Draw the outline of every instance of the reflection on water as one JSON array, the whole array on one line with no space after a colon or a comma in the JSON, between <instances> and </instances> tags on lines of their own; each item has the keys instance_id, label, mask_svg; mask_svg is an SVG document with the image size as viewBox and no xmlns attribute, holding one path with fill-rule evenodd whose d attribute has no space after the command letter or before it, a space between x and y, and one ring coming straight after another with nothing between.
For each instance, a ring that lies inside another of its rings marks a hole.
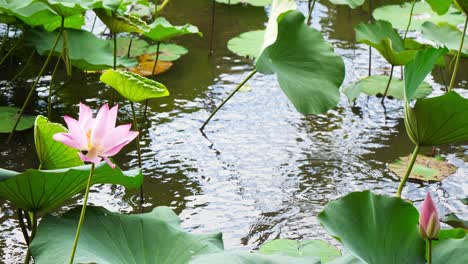
<instances>
[{"instance_id":1,"label":"reflection on water","mask_svg":"<svg viewBox=\"0 0 468 264\"><path fill-rule=\"evenodd\" d=\"M378 98L360 97L352 108L343 95L339 107L323 115L306 117L296 112L279 88L274 76L255 75L249 83L254 90L237 94L218 114L205 130L206 138L197 130L212 109L254 68L249 61L235 56L225 49L227 40L245 31L263 28L267 18L264 8L217 5L214 47L214 56L208 57L211 2L183 0L168 5L167 15L176 25L187 22L197 25L205 34L205 38L185 37L176 42L189 48L190 53L177 62L169 72L157 77L158 81L167 84L172 97L150 101L151 112L147 119L140 119L143 126L143 162L145 175L146 211L163 204L174 208L183 220L183 226L195 232L223 231L227 248L247 247L254 248L266 241L276 238L329 238L314 218L327 202L351 191L370 189L380 193L392 194L396 191L398 180L385 166L400 156L409 154L413 147L406 135L400 102L390 99L383 110ZM368 19L367 6L351 11L346 7L334 7L326 1L320 1L314 12L312 25L321 29L344 58L347 72L346 83L367 75L368 47L354 42L353 26ZM467 196L466 179L468 172L468 145L444 146L440 151L459 168L454 176L440 183L429 185L442 212L454 211L466 217L461 204L457 199ZM75 71L73 83L58 94L55 100L53 119L57 121L64 114L75 115L80 100L96 107L104 102L110 93L98 81L98 75L87 75ZM22 240L19 230L15 228L14 207L1 199L2 207L0 214L0 262L13 263L21 261L22 249L18 247ZM90 200L92 204L100 205L114 211L135 213L138 203L138 191L112 186L94 187ZM19 170L38 166L33 151L32 131L18 133L16 143L10 148L0 146L0 167ZM0 98L0 104L20 105L40 64L40 59L36 58L36 63L26 72L27 77L14 82L15 90L7 89ZM419 206L428 185L409 183L404 195L411 198ZM138 164L133 146L128 146L116 160L125 168L134 167ZM390 70L384 61L374 50L373 55L374 74L381 74ZM0 82L2 91L11 77L18 71L17 67L5 67ZM47 103L40 99L29 109L29 113L46 113ZM431 82L435 87L435 94L440 94L443 83L440 73L436 70ZM130 107L120 101L122 122L130 120ZM46 96L50 75L40 82L38 97ZM459 74L459 87L467 87L466 75ZM25 61L28 54L21 54L13 60ZM306 13L307 3L301 2L300 10ZM72 200L68 206L74 205L81 200ZM468 96L461 88L460 93Z\"/></svg>"}]
</instances>

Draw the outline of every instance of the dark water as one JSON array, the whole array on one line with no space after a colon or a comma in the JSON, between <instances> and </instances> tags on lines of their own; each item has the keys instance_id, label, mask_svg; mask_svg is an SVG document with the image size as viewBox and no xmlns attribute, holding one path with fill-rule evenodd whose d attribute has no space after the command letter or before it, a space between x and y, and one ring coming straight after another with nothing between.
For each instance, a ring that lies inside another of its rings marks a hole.
<instances>
[{"instance_id":1,"label":"dark water","mask_svg":"<svg viewBox=\"0 0 468 264\"><path fill-rule=\"evenodd\" d=\"M393 194L398 186L399 179L387 169L387 164L411 152L413 147L406 134L403 120L402 103L395 100L387 101L385 111L380 104L380 99L361 96L353 108L342 95L340 106L324 115L305 117L297 112L281 91L274 76L255 75L249 83L253 91L237 94L218 114L207 127L205 137L197 130L213 108L254 68L250 61L235 56L226 49L226 41L242 32L264 28L268 10L246 6L217 6L214 44L215 54L208 58L210 30L211 1L180 0L170 4L164 14L175 24L190 23L197 25L205 34L205 38L185 37L176 41L191 51L177 62L171 70L156 78L171 90L171 97L151 101L148 118L139 120L143 126L143 164L146 177L145 186L146 212L159 205L171 206L182 218L184 227L197 233L223 231L226 248L255 248L266 241L278 238L304 239L317 238L333 240L327 236L315 218L327 202L352 191L370 189L378 193ZM314 9L312 26L321 30L346 61L346 84L367 75L368 47L355 43L353 27L369 18L367 5L352 11L346 7L334 7L326 1L320 1ZM452 211L466 218L468 213L458 199L468 196L468 144L448 145L438 149L459 170L441 183L430 184L408 183L404 194L419 206L427 189L432 190L442 215ZM54 98L53 121L59 121L64 114L76 116L78 102L84 102L96 108L108 100L110 94L98 80L99 75L85 74L75 71L73 82ZM17 81L13 82L14 89L7 87L8 81L19 71L18 63L25 61L30 52L25 50L19 53L1 69L0 92L0 104L20 106L43 60L36 56L34 65ZM0 199L0 262L15 263L22 261L22 236L16 226L15 209L9 202ZM0 145L0 167L21 171L38 165L34 150L32 131L17 134L15 142L11 147ZM138 192L114 186L94 186L90 200L92 204L103 206L110 210L130 213L137 212ZM124 169L137 167L136 153L132 144L116 160ZM457 90L466 97L468 61L464 60L459 74ZM373 56L374 74L388 73L390 68L375 50ZM46 102L37 98L28 110L32 114L44 114L48 111ZM439 71L435 70L429 81L435 88L434 94L442 94L443 81ZM130 107L121 99L120 122L130 122ZM46 76L40 81L37 96L46 97L50 76ZM300 10L306 13L307 2L300 2ZM82 202L79 194L68 206ZM380 5L397 1L379 1ZM2 143L7 136L0 135Z\"/></svg>"}]
</instances>

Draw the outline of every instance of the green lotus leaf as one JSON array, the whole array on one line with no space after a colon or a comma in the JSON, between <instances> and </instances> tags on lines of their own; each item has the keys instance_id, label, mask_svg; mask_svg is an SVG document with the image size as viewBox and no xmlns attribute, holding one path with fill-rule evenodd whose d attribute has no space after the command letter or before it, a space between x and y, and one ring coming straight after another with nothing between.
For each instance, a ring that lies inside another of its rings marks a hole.
<instances>
[{"instance_id":1,"label":"green lotus leaf","mask_svg":"<svg viewBox=\"0 0 468 264\"><path fill-rule=\"evenodd\" d=\"M19 108L13 107L0 106L0 120L2 120L2 122L0 122L0 133L11 133L15 123L17 119L18 114L20 110ZM23 115L17 127L16 126L16 131L21 131L29 129L33 127L35 118L34 116L24 115Z\"/></svg>"},{"instance_id":2,"label":"green lotus leaf","mask_svg":"<svg viewBox=\"0 0 468 264\"><path fill-rule=\"evenodd\" d=\"M383 95L385 91L389 78L389 76L383 75L373 75L346 86L343 89L344 94L348 97L349 102L351 103L362 93L372 96ZM387 92L387 96L395 98L401 100L405 100L405 83L398 78L392 78L389 88ZM428 83L424 82L419 85L413 96L414 99L424 98L432 93L432 87Z\"/></svg>"},{"instance_id":3,"label":"green lotus leaf","mask_svg":"<svg viewBox=\"0 0 468 264\"><path fill-rule=\"evenodd\" d=\"M329 264L367 264L350 254L343 254L343 256L339 257L328 263Z\"/></svg>"},{"instance_id":4,"label":"green lotus leaf","mask_svg":"<svg viewBox=\"0 0 468 264\"><path fill-rule=\"evenodd\" d=\"M121 0L38 0L42 2L47 5L58 14L63 17L74 16L72 15L82 14L87 11L93 9L100 8L104 8L113 10L117 8L120 4Z\"/></svg>"},{"instance_id":5,"label":"green lotus leaf","mask_svg":"<svg viewBox=\"0 0 468 264\"><path fill-rule=\"evenodd\" d=\"M454 91L451 91L441 96L417 100L414 107L409 106L405 107L405 126L408 134L413 143L423 146L430 146L455 143L461 141L468 140L468 119L465 117L468 112L468 99L464 98Z\"/></svg>"},{"instance_id":6,"label":"green lotus leaf","mask_svg":"<svg viewBox=\"0 0 468 264\"><path fill-rule=\"evenodd\" d=\"M141 55L145 54L147 49L148 49L149 45L145 40L135 38L125 37L118 37L117 40L117 56L121 57L125 57L128 56L128 48L130 44L130 40L131 42L130 53L130 57L140 56ZM112 44L113 46L113 40L108 40L111 46Z\"/></svg>"},{"instance_id":7,"label":"green lotus leaf","mask_svg":"<svg viewBox=\"0 0 468 264\"><path fill-rule=\"evenodd\" d=\"M243 33L236 37L229 40L227 46L230 51L240 56L248 57L249 58L254 59L258 57L261 51L262 46L265 33L265 30L257 30Z\"/></svg>"},{"instance_id":8,"label":"green lotus leaf","mask_svg":"<svg viewBox=\"0 0 468 264\"><path fill-rule=\"evenodd\" d=\"M460 46L462 36L462 32L458 28L451 25L446 24L442 24L436 25L430 22L425 22L422 26L422 32L424 37L429 40L433 41L439 45L445 46L450 50L452 55L456 55ZM468 39L465 35L465 40L464 45L462 48L462 55L468 57Z\"/></svg>"},{"instance_id":9,"label":"green lotus leaf","mask_svg":"<svg viewBox=\"0 0 468 264\"><path fill-rule=\"evenodd\" d=\"M42 170L30 169L22 173L8 170L0 169L0 196L12 202L17 207L30 212L41 212L43 213L58 207L66 201L86 188L91 165L87 165L63 169L53 170ZM113 170L107 163L103 162L96 165L92 183L95 184L116 184L121 185L127 188L137 188L142 184L143 178L140 170L122 171L117 167Z\"/></svg>"},{"instance_id":10,"label":"green lotus leaf","mask_svg":"<svg viewBox=\"0 0 468 264\"><path fill-rule=\"evenodd\" d=\"M347 5L351 8L354 9L364 4L365 0L330 0L330 2L336 5Z\"/></svg>"},{"instance_id":11,"label":"green lotus leaf","mask_svg":"<svg viewBox=\"0 0 468 264\"><path fill-rule=\"evenodd\" d=\"M41 169L51 170L54 169L59 169L84 165L83 161L79 157L77 150L53 139L53 135L57 133L68 132L68 131L65 127L58 123L49 122L46 117L40 115L35 119L34 132L34 140L37 154L41 165Z\"/></svg>"},{"instance_id":12,"label":"green lotus leaf","mask_svg":"<svg viewBox=\"0 0 468 264\"><path fill-rule=\"evenodd\" d=\"M443 15L439 15L433 11L428 3L421 1L419 1L415 4L412 21L409 30L420 30L423 23L427 21L430 21L436 24L445 23L456 26L464 22L465 18L459 11L452 7ZM402 5L389 5L376 8L373 12L373 17L377 20L385 20L391 22L394 28L401 30L406 30L410 13L412 2L407 2Z\"/></svg>"},{"instance_id":13,"label":"green lotus leaf","mask_svg":"<svg viewBox=\"0 0 468 264\"><path fill-rule=\"evenodd\" d=\"M306 114L318 114L323 113L336 106L339 100L339 89L344 79L345 70L343 59L335 53L331 45L326 42L320 32L307 26L304 22L305 18L301 12L297 11L288 11L277 18L277 34L275 32L274 27L267 27L264 43L264 48L256 63L256 67L258 72L266 74L271 74L276 73L280 87L299 112ZM274 39L274 42L270 45L265 45L271 41L270 36L277 35Z\"/></svg>"},{"instance_id":14,"label":"green lotus leaf","mask_svg":"<svg viewBox=\"0 0 468 264\"><path fill-rule=\"evenodd\" d=\"M409 50L405 49L405 45L403 40L396 30L392 28L392 25L386 21L380 20L370 24L361 23L355 27L357 41L369 45L379 51L380 54L391 64L395 66L398 65L404 65L411 61L416 54L417 50Z\"/></svg>"},{"instance_id":15,"label":"green lotus leaf","mask_svg":"<svg viewBox=\"0 0 468 264\"><path fill-rule=\"evenodd\" d=\"M320 264L320 258L308 256L294 257L283 255L276 254L272 255L264 255L256 253L252 253L240 251L227 251L223 252L196 256L189 264L217 264L221 263L226 264Z\"/></svg>"},{"instance_id":16,"label":"green lotus leaf","mask_svg":"<svg viewBox=\"0 0 468 264\"><path fill-rule=\"evenodd\" d=\"M468 229L468 221L460 218L454 213L449 213L451 214L446 215L442 221L443 222L455 228L459 228Z\"/></svg>"},{"instance_id":17,"label":"green lotus leaf","mask_svg":"<svg viewBox=\"0 0 468 264\"><path fill-rule=\"evenodd\" d=\"M298 241L286 239L277 239L266 243L260 247L259 252L266 255L275 254L284 254L289 256L298 257L307 256L316 257L320 257L322 263L328 263L336 258L341 256L340 251L336 247L332 246L326 242L321 240L308 240Z\"/></svg>"},{"instance_id":18,"label":"green lotus leaf","mask_svg":"<svg viewBox=\"0 0 468 264\"><path fill-rule=\"evenodd\" d=\"M169 264L186 264L193 256L221 251L223 248L222 235L219 233L207 235L197 235L186 232L180 226L180 220L174 212L167 207L156 207L152 212L143 214L125 215L111 212L101 207L88 207L86 213L86 219L83 224L75 257L75 263L124 264L130 263ZM74 208L61 217L49 215L43 218L38 228L37 234L30 247L35 263L58 264L68 263L70 250L74 240L74 235L80 214L80 208Z\"/></svg>"},{"instance_id":19,"label":"green lotus leaf","mask_svg":"<svg viewBox=\"0 0 468 264\"><path fill-rule=\"evenodd\" d=\"M30 4L34 1L32 0L0 0L0 10L7 11L22 8Z\"/></svg>"},{"instance_id":20,"label":"green lotus leaf","mask_svg":"<svg viewBox=\"0 0 468 264\"><path fill-rule=\"evenodd\" d=\"M426 0L426 1L430 6L434 12L435 12L439 15L442 15L448 12L449 9L452 1L450 0Z\"/></svg>"},{"instance_id":21,"label":"green lotus leaf","mask_svg":"<svg viewBox=\"0 0 468 264\"><path fill-rule=\"evenodd\" d=\"M131 72L122 71L116 70L108 70L102 74L100 78L100 81L110 86L120 93L123 97L132 102L137 102L153 98L157 98L169 96L169 92L165 86L160 83L136 74Z\"/></svg>"},{"instance_id":22,"label":"green lotus leaf","mask_svg":"<svg viewBox=\"0 0 468 264\"><path fill-rule=\"evenodd\" d=\"M136 33L143 34L149 29L147 24L136 16L126 14L118 11L114 11L102 8L94 9L94 11L99 18L112 32L117 33L125 32L130 33Z\"/></svg>"},{"instance_id":23,"label":"green lotus leaf","mask_svg":"<svg viewBox=\"0 0 468 264\"><path fill-rule=\"evenodd\" d=\"M439 240L433 240L433 253L432 255L434 264L443 264L447 263L454 264L464 264L468 262L468 254L465 253L468 251L468 232L464 229L459 228L457 229L441 230L439 236Z\"/></svg>"},{"instance_id":24,"label":"green lotus leaf","mask_svg":"<svg viewBox=\"0 0 468 264\"><path fill-rule=\"evenodd\" d=\"M268 47L272 45L277 41L278 35L280 16L290 11L297 9L297 3L293 0L273 0L269 18L266 28L262 46L260 54Z\"/></svg>"},{"instance_id":25,"label":"green lotus leaf","mask_svg":"<svg viewBox=\"0 0 468 264\"><path fill-rule=\"evenodd\" d=\"M462 11L467 15L468 15L468 1L466 0L454 0L455 2Z\"/></svg>"},{"instance_id":26,"label":"green lotus leaf","mask_svg":"<svg viewBox=\"0 0 468 264\"><path fill-rule=\"evenodd\" d=\"M457 168L453 165L449 163L444 159L440 157L432 157L424 155L419 154L414 165L410 175L409 179L421 182L436 182L441 181L446 178L455 173ZM396 174L399 178L403 178L406 172L409 163L411 158L411 155L400 158L389 165L389 169Z\"/></svg>"},{"instance_id":27,"label":"green lotus leaf","mask_svg":"<svg viewBox=\"0 0 468 264\"><path fill-rule=\"evenodd\" d=\"M414 206L400 198L374 194L369 191L351 193L338 200L329 202L318 216L320 222L330 234L339 240L347 251L366 263L392 264L397 263L425 263L424 256L425 250L424 241L421 237L418 230L418 221L419 215L417 210Z\"/></svg>"},{"instance_id":28,"label":"green lotus leaf","mask_svg":"<svg viewBox=\"0 0 468 264\"><path fill-rule=\"evenodd\" d=\"M188 24L181 26L175 26L170 23L163 17L158 17L154 22L149 25L149 30L144 35L156 42L161 42L166 41L172 38L188 34L197 34L200 36L202 36L197 27L192 25Z\"/></svg>"},{"instance_id":29,"label":"green lotus leaf","mask_svg":"<svg viewBox=\"0 0 468 264\"><path fill-rule=\"evenodd\" d=\"M188 51L185 47L175 44L170 43L170 44L165 43L161 43L160 45L159 54L160 52L159 57L158 59L162 61L175 61L177 60L182 56L188 53ZM156 53L157 49L157 45L151 45L153 46L149 46L146 52L150 54L152 53Z\"/></svg>"},{"instance_id":30,"label":"green lotus leaf","mask_svg":"<svg viewBox=\"0 0 468 264\"><path fill-rule=\"evenodd\" d=\"M233 5L238 4L247 4L260 7L270 5L272 2L272 0L216 0L216 2L224 4L229 4Z\"/></svg>"},{"instance_id":31,"label":"green lotus leaf","mask_svg":"<svg viewBox=\"0 0 468 264\"><path fill-rule=\"evenodd\" d=\"M8 14L14 16L27 25L31 27L42 26L48 31L53 31L61 26L61 17L46 5L40 2L33 2L26 5L18 4L17 6L10 9L3 11ZM64 21L64 27L68 28L72 28L79 29L84 25L84 18L82 14L77 14L77 15L66 17Z\"/></svg>"},{"instance_id":32,"label":"green lotus leaf","mask_svg":"<svg viewBox=\"0 0 468 264\"><path fill-rule=\"evenodd\" d=\"M113 66L113 46L108 41L98 38L93 34L88 31L68 29L66 31L68 42L68 56L74 66L80 69L91 71L102 70L110 68ZM26 44L35 48L40 55L47 55L51 49L58 33L56 32L45 32L41 30L31 29L26 32L25 40ZM136 60L127 58L117 58L117 67L134 67L136 64ZM59 42L53 54L57 56L61 53L63 40L60 38Z\"/></svg>"},{"instance_id":33,"label":"green lotus leaf","mask_svg":"<svg viewBox=\"0 0 468 264\"><path fill-rule=\"evenodd\" d=\"M0 23L9 25L14 24L16 24L18 21L15 16L12 16L5 13L0 10Z\"/></svg>"},{"instance_id":34,"label":"green lotus leaf","mask_svg":"<svg viewBox=\"0 0 468 264\"><path fill-rule=\"evenodd\" d=\"M423 81L426 77L432 70L437 61L445 54L449 51L445 48L436 49L434 48L430 48L425 50L419 51L416 55L415 59L406 66L404 71L405 79L405 97L407 102L409 102L413 99L418 99L417 92Z\"/></svg>"}]
</instances>

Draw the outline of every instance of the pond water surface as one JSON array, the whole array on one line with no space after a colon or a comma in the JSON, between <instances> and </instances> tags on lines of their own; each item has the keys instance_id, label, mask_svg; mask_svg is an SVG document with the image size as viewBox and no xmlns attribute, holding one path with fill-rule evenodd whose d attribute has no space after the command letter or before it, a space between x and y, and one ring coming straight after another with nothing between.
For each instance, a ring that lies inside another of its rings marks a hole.
<instances>
[{"instance_id":1,"label":"pond water surface","mask_svg":"<svg viewBox=\"0 0 468 264\"><path fill-rule=\"evenodd\" d=\"M243 6L217 5L213 56L208 56L209 45L211 1L178 0L171 3L163 14L175 24L190 23L198 26L205 34L204 38L184 37L176 42L189 48L189 53L175 63L171 70L155 78L169 87L171 97L150 101L150 111L147 118L140 121L143 125L143 162L145 177L145 212L162 205L169 206L179 214L186 229L199 233L222 231L226 248L241 248L253 249L265 242L277 238L305 239L324 238L332 242L315 218L327 202L352 191L370 189L379 193L394 194L400 180L387 169L387 164L402 156L409 155L414 147L405 133L402 102L388 99L384 110L379 98L361 96L352 107L343 94L339 106L324 115L306 117L297 112L281 91L274 76L255 75L249 82L252 91L237 93L205 129L205 137L198 129L214 108L253 68L251 61L235 56L227 50L226 44L229 39L243 32L263 28L267 19L268 9ZM351 10L345 6L337 7L324 0L315 6L312 26L322 31L346 62L346 84L368 75L368 46L355 43L353 26L370 18L366 7ZM440 147L439 152L458 168L456 173L442 182L432 184L408 183L403 195L419 206L427 189L431 190L442 215L452 211L466 218L468 214L466 209L458 199L468 197L468 143ZM59 121L64 114L76 116L78 102L84 102L96 108L109 99L111 94L98 80L99 75L75 72L73 82L60 92L54 100L53 121ZM21 232L16 228L15 209L8 201L0 199L0 263L22 263L24 247ZM1 105L21 105L43 58L35 57L35 65L22 77L13 83L15 89L6 87L8 82L19 70L18 61L24 62L30 51L24 51L0 69ZM17 133L15 142L10 147L0 144L0 167L20 171L37 166L32 131ZM90 199L91 204L103 206L110 210L129 213L138 213L138 190L126 190L118 186L94 186ZM115 160L124 168L135 168L137 163L135 147L131 145ZM467 97L468 63L465 59L458 75L457 91ZM373 74L389 73L390 68L377 52L373 50ZM35 100L28 110L31 114L43 114L47 112L47 103L43 100ZM437 69L428 81L434 85L436 95L442 93L443 81ZM130 108L122 98L120 102L122 122L130 122ZM37 96L46 97L50 76L46 75L40 82ZM60 211L80 203L83 196L79 195ZM307 2L300 2L300 10L307 14ZM398 1L380 1L379 5L394 3ZM7 135L0 135L0 139L3 143ZM138 107L141 115L143 106Z\"/></svg>"}]
</instances>

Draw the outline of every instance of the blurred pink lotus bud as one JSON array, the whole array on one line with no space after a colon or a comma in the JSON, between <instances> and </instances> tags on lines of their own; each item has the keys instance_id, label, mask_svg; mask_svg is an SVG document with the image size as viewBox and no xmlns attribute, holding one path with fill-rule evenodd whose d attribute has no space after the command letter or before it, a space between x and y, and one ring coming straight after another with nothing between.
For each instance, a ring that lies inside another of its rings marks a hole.
<instances>
[{"instance_id":1,"label":"blurred pink lotus bud","mask_svg":"<svg viewBox=\"0 0 468 264\"><path fill-rule=\"evenodd\" d=\"M113 169L115 166L108 158L115 155L124 147L138 136L138 132L130 131L131 124L120 125L116 127L116 122L118 109L117 105L110 109L107 104L101 107L95 119L93 117L92 110L80 102L79 115L78 121L68 116L63 116L70 133L58 133L53 136L53 139L73 148L79 150L79 155L82 160L86 162L99 163L103 158Z\"/></svg>"},{"instance_id":2,"label":"blurred pink lotus bud","mask_svg":"<svg viewBox=\"0 0 468 264\"><path fill-rule=\"evenodd\" d=\"M428 192L424 201L422 207L419 220L419 229L421 234L424 239L437 239L440 229L440 223L438 215L437 209L433 201L429 192Z\"/></svg>"}]
</instances>

